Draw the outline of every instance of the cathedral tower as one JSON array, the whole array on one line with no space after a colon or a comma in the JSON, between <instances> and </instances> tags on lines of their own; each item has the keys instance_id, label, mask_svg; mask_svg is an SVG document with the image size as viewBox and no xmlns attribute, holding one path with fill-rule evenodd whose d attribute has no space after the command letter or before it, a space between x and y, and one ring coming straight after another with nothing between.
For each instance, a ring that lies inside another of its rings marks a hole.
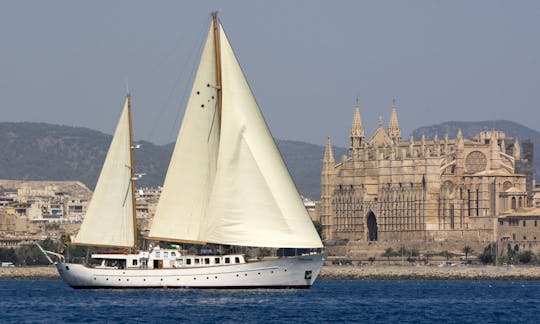
<instances>
[{"instance_id":1,"label":"cathedral tower","mask_svg":"<svg viewBox=\"0 0 540 324\"><path fill-rule=\"evenodd\" d=\"M397 144L397 143L401 142L401 131L397 115L397 108L395 104L395 100L393 100L393 105L392 105L390 118L388 126L388 134L391 139Z\"/></svg>"},{"instance_id":2,"label":"cathedral tower","mask_svg":"<svg viewBox=\"0 0 540 324\"><path fill-rule=\"evenodd\" d=\"M358 155L360 149L365 147L365 130L362 123L359 105L357 101L355 109L353 120L350 133L350 146L349 150L350 156L354 157Z\"/></svg>"},{"instance_id":3,"label":"cathedral tower","mask_svg":"<svg viewBox=\"0 0 540 324\"><path fill-rule=\"evenodd\" d=\"M328 136L323 159L323 164L321 176L321 199L320 220L323 227L323 235L324 239L332 239L333 215L332 205L333 187L333 179L335 168L335 161L331 143Z\"/></svg>"}]
</instances>

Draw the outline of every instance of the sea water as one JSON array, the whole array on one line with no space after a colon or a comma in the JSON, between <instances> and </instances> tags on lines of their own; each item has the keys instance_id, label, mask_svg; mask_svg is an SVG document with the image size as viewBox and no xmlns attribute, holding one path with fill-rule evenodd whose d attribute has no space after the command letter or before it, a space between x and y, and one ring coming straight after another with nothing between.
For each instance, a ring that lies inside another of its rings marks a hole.
<instances>
[{"instance_id":1,"label":"sea water","mask_svg":"<svg viewBox=\"0 0 540 324\"><path fill-rule=\"evenodd\" d=\"M0 280L0 323L99 322L131 323L135 322L168 323L188 322L193 323L308 323L331 322L386 323L540 323L540 281L436 281L318 280L310 290L210 290L176 289L75 290L58 280Z\"/></svg>"}]
</instances>

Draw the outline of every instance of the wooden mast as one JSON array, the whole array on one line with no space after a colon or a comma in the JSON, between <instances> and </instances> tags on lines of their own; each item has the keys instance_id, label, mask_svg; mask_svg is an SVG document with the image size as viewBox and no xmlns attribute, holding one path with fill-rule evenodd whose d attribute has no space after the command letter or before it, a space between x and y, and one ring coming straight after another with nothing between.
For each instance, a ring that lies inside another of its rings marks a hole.
<instances>
[{"instance_id":1,"label":"wooden mast","mask_svg":"<svg viewBox=\"0 0 540 324\"><path fill-rule=\"evenodd\" d=\"M129 124L129 136L130 158L130 169L131 193L133 225L134 244L133 247L136 252L138 243L138 240L136 214L135 178L134 149L133 143L132 124L131 101L131 96L129 92L127 95L127 104Z\"/></svg>"},{"instance_id":2,"label":"wooden mast","mask_svg":"<svg viewBox=\"0 0 540 324\"><path fill-rule=\"evenodd\" d=\"M217 103L218 119L219 125L221 125L222 107L222 90L221 67L221 58L219 36L219 24L217 16L217 11L212 13L213 26L214 42L215 55L216 67L216 77L217 99Z\"/></svg>"}]
</instances>

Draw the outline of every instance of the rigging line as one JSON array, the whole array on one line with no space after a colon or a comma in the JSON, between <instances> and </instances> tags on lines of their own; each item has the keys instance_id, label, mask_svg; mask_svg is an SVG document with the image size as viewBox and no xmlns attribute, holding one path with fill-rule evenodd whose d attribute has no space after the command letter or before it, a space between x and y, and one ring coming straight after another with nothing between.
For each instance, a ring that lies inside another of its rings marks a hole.
<instances>
[{"instance_id":1,"label":"rigging line","mask_svg":"<svg viewBox=\"0 0 540 324\"><path fill-rule=\"evenodd\" d=\"M171 127L169 134L167 138L169 143L176 139L174 135L175 135L175 131L178 127L178 119L179 121L181 111L183 111L182 107L186 107L188 102L188 94L190 90L193 85L194 76L196 71L198 67L197 61L195 64L191 64L192 68L188 80L192 82L185 82L184 90L180 98L179 102L179 106L176 110L176 114L174 122ZM197 52L200 54L194 58L201 57L202 49L204 46L206 39L204 29L200 34L200 41ZM172 93L169 95L172 96Z\"/></svg>"},{"instance_id":2,"label":"rigging line","mask_svg":"<svg viewBox=\"0 0 540 324\"><path fill-rule=\"evenodd\" d=\"M189 56L184 62L180 69L178 74L175 80L172 84L171 88L166 98L161 105L161 107L158 114L156 114L154 119L153 124L148 134L147 138L151 141L154 139L156 130L158 126L159 120L160 117L164 116L165 111L171 100L175 91L176 86L185 74L188 67L194 64L189 64L197 57L196 55L201 52L201 45L195 44L190 52ZM200 39L204 39L204 31L206 28L204 23L198 34ZM192 79L189 77L188 81ZM172 56L172 52L169 56Z\"/></svg>"},{"instance_id":3,"label":"rigging line","mask_svg":"<svg viewBox=\"0 0 540 324\"><path fill-rule=\"evenodd\" d=\"M128 185L125 196L124 195L124 199L122 203L122 207L125 207L126 202L128 197L131 190L131 179L128 184Z\"/></svg>"}]
</instances>

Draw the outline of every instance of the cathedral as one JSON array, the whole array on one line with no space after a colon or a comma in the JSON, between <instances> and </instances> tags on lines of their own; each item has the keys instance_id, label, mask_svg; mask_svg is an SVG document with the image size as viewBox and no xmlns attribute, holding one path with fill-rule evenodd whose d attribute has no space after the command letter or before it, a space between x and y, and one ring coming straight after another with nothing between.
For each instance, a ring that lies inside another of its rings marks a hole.
<instances>
[{"instance_id":1,"label":"cathedral","mask_svg":"<svg viewBox=\"0 0 540 324\"><path fill-rule=\"evenodd\" d=\"M359 105L355 107L350 136L349 152L336 163L329 138L326 145L321 176L321 200L317 206L325 241L344 240L368 241L411 240L437 241L451 239L489 241L493 239L498 216L528 206L531 199L527 189L530 185L526 174L520 173L521 157L521 148L517 139L508 138L503 131L483 131L470 139L464 138L460 129L452 140L447 133L441 139L436 134L431 140L422 135L421 139L402 139L395 102L391 109L388 127L384 127L380 116L378 127L371 136L366 137Z\"/></svg>"}]
</instances>

